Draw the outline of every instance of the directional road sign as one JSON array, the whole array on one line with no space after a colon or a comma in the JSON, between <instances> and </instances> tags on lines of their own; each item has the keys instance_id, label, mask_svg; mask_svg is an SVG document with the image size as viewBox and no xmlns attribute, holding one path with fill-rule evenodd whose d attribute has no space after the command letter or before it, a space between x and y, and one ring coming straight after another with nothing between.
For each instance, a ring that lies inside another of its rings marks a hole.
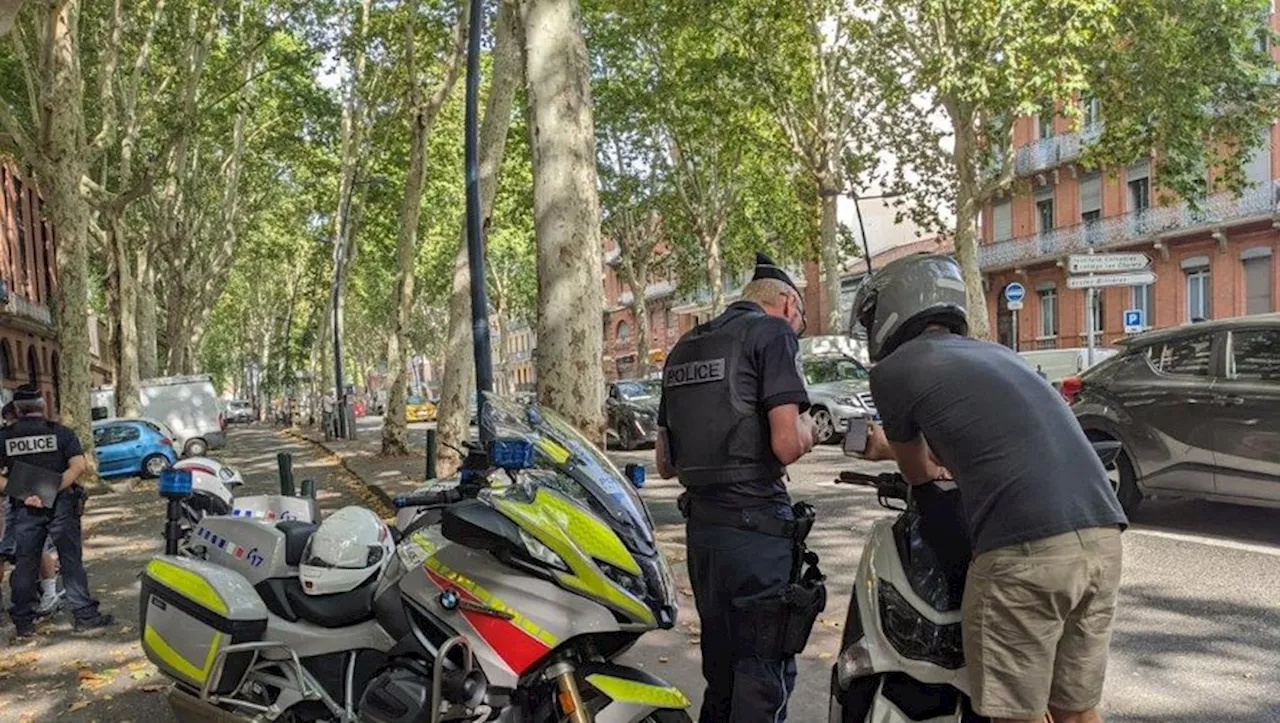
<instances>
[{"instance_id":1,"label":"directional road sign","mask_svg":"<svg viewBox=\"0 0 1280 723\"><path fill-rule=\"evenodd\" d=\"M1079 254L1068 256L1068 271L1072 274L1095 273L1107 273L1133 271L1144 269L1150 265L1150 258L1142 253L1109 253L1105 254Z\"/></svg>"},{"instance_id":2,"label":"directional road sign","mask_svg":"<svg viewBox=\"0 0 1280 723\"><path fill-rule=\"evenodd\" d=\"M1071 276L1067 278L1067 287L1071 289L1082 289L1118 286L1138 286L1151 284L1156 281L1156 275L1150 271L1134 271L1136 272L1085 276Z\"/></svg>"},{"instance_id":3,"label":"directional road sign","mask_svg":"<svg viewBox=\"0 0 1280 723\"><path fill-rule=\"evenodd\" d=\"M1144 321L1144 311L1141 309L1130 309L1123 312L1123 325L1125 333L1135 333L1143 330L1145 326Z\"/></svg>"}]
</instances>

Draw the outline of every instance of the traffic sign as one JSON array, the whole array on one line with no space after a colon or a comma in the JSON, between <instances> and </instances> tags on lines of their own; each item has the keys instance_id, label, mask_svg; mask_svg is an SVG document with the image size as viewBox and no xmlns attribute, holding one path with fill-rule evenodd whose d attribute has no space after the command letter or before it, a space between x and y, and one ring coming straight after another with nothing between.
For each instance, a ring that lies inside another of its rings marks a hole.
<instances>
[{"instance_id":1,"label":"traffic sign","mask_svg":"<svg viewBox=\"0 0 1280 723\"><path fill-rule=\"evenodd\" d=\"M1141 331L1145 328L1144 317L1144 313L1142 309L1130 309L1123 312L1123 324L1125 333L1135 333Z\"/></svg>"},{"instance_id":2,"label":"traffic sign","mask_svg":"<svg viewBox=\"0 0 1280 723\"><path fill-rule=\"evenodd\" d=\"M1156 281L1156 275L1150 271L1134 271L1136 272L1083 276L1071 276L1067 278L1067 287L1071 289L1082 289L1118 286L1137 286L1151 284Z\"/></svg>"},{"instance_id":3,"label":"traffic sign","mask_svg":"<svg viewBox=\"0 0 1280 723\"><path fill-rule=\"evenodd\" d=\"M1007 303L1006 308L1010 311L1017 311L1021 310L1024 306L1024 301L1011 301Z\"/></svg>"},{"instance_id":4,"label":"traffic sign","mask_svg":"<svg viewBox=\"0 0 1280 723\"><path fill-rule=\"evenodd\" d=\"M1068 271L1072 274L1125 272L1146 269L1150 263L1150 259L1145 253L1108 253L1104 254L1076 254L1068 257Z\"/></svg>"},{"instance_id":5,"label":"traffic sign","mask_svg":"<svg viewBox=\"0 0 1280 723\"><path fill-rule=\"evenodd\" d=\"M1014 303L1019 303L1023 301L1026 292L1024 285L1018 282L1011 282L1004 288L1004 295L1007 302Z\"/></svg>"}]
</instances>

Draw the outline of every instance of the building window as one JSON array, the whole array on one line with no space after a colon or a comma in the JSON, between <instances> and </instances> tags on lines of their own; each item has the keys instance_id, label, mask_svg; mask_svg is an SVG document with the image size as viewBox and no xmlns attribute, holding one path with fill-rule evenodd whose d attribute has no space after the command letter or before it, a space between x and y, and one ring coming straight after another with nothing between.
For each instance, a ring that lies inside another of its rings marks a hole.
<instances>
[{"instance_id":1,"label":"building window","mask_svg":"<svg viewBox=\"0 0 1280 723\"><path fill-rule=\"evenodd\" d=\"M9 344L7 340L0 340L0 379L7 380L14 379L13 367L13 363Z\"/></svg>"},{"instance_id":2,"label":"building window","mask_svg":"<svg viewBox=\"0 0 1280 723\"><path fill-rule=\"evenodd\" d=\"M1089 313L1088 304L1088 298L1089 294L1085 294L1086 314L1088 321L1087 327L1090 335L1100 335L1105 329L1104 295L1100 290L1096 290L1093 294L1092 314Z\"/></svg>"},{"instance_id":3,"label":"building window","mask_svg":"<svg viewBox=\"0 0 1280 723\"><path fill-rule=\"evenodd\" d=\"M1013 235L1012 226L1011 201L1007 200L994 204L992 208L993 224L993 233L992 237L993 241L1001 241L1010 239Z\"/></svg>"},{"instance_id":4,"label":"building window","mask_svg":"<svg viewBox=\"0 0 1280 723\"><path fill-rule=\"evenodd\" d=\"M1037 200L1036 205L1037 231L1042 234L1052 230L1054 226L1054 207L1052 195L1046 198L1041 198Z\"/></svg>"},{"instance_id":5,"label":"building window","mask_svg":"<svg viewBox=\"0 0 1280 723\"><path fill-rule=\"evenodd\" d=\"M1040 306L1040 337L1056 337L1058 332L1057 323L1057 296L1055 287L1050 286L1038 290Z\"/></svg>"},{"instance_id":6,"label":"building window","mask_svg":"<svg viewBox=\"0 0 1280 723\"><path fill-rule=\"evenodd\" d=\"M1206 320L1211 318L1211 276L1209 267L1205 265L1185 269L1186 278L1187 308L1187 320L1192 322Z\"/></svg>"},{"instance_id":7,"label":"building window","mask_svg":"<svg viewBox=\"0 0 1280 723\"><path fill-rule=\"evenodd\" d=\"M1045 139L1051 138L1055 135L1054 130L1054 123L1055 115L1052 102L1047 102L1037 117L1037 122L1038 138Z\"/></svg>"},{"instance_id":8,"label":"building window","mask_svg":"<svg viewBox=\"0 0 1280 723\"><path fill-rule=\"evenodd\" d=\"M1252 257L1243 258L1245 285L1245 315L1268 313L1274 310L1273 297L1273 282L1274 276L1272 256L1266 248L1251 249L1247 251L1266 252L1266 256L1256 252Z\"/></svg>"},{"instance_id":9,"label":"building window","mask_svg":"<svg viewBox=\"0 0 1280 723\"><path fill-rule=\"evenodd\" d=\"M17 232L16 236L19 258L19 268L15 281L19 284L25 284L28 277L27 262L27 233L24 210L25 190L20 183L15 183L17 190L17 197L14 206L14 216ZM22 294L28 293L23 289Z\"/></svg>"},{"instance_id":10,"label":"building window","mask_svg":"<svg viewBox=\"0 0 1280 723\"><path fill-rule=\"evenodd\" d=\"M618 324L616 332L616 338L618 342L625 342L629 340L630 334L630 326L624 321Z\"/></svg>"},{"instance_id":11,"label":"building window","mask_svg":"<svg viewBox=\"0 0 1280 723\"><path fill-rule=\"evenodd\" d=\"M1130 166L1128 174L1128 196L1129 212L1140 213L1150 207L1150 192L1148 162L1144 161Z\"/></svg>"},{"instance_id":12,"label":"building window","mask_svg":"<svg viewBox=\"0 0 1280 723\"><path fill-rule=\"evenodd\" d=\"M35 345L29 345L27 353L27 369L30 383L35 386L38 382L39 368L39 361L37 351Z\"/></svg>"},{"instance_id":13,"label":"building window","mask_svg":"<svg viewBox=\"0 0 1280 723\"><path fill-rule=\"evenodd\" d=\"M1154 326L1154 320L1152 316L1154 308L1154 286L1150 284L1145 285L1131 287L1131 308L1142 311L1143 322L1145 327L1149 327Z\"/></svg>"},{"instance_id":14,"label":"building window","mask_svg":"<svg viewBox=\"0 0 1280 723\"><path fill-rule=\"evenodd\" d=\"M1099 123L1101 119L1100 112L1100 106L1098 98L1090 94L1085 94L1083 98L1082 105L1083 118L1082 119L1082 128L1087 129Z\"/></svg>"}]
</instances>

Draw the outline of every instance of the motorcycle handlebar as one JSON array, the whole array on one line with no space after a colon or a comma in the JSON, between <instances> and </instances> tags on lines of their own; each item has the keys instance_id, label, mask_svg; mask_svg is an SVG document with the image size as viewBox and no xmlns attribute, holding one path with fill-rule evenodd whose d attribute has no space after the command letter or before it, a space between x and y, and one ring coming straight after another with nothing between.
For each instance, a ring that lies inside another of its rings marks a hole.
<instances>
[{"instance_id":1,"label":"motorcycle handlebar","mask_svg":"<svg viewBox=\"0 0 1280 723\"><path fill-rule=\"evenodd\" d=\"M892 473L870 474L853 471L842 471L836 483L872 487L876 489L878 496L887 498L900 499L905 499L908 485L900 473Z\"/></svg>"},{"instance_id":2,"label":"motorcycle handlebar","mask_svg":"<svg viewBox=\"0 0 1280 723\"><path fill-rule=\"evenodd\" d=\"M442 489L444 490L422 492L406 495L399 495L393 498L392 502L394 507L401 509L409 507L421 507L454 503L463 500L462 492L455 488Z\"/></svg>"}]
</instances>

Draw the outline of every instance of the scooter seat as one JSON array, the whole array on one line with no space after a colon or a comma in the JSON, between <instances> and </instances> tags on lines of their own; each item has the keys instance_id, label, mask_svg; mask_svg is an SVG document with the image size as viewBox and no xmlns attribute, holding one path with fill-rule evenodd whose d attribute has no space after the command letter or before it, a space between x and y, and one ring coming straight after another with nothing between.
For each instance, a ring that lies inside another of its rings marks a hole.
<instances>
[{"instance_id":1,"label":"scooter seat","mask_svg":"<svg viewBox=\"0 0 1280 723\"><path fill-rule=\"evenodd\" d=\"M340 628L362 622L373 617L373 602L377 587L377 575L372 575L368 580L351 591L326 595L310 595L305 592L298 578L290 578L284 581L283 588L289 609L301 619L326 628Z\"/></svg>"},{"instance_id":2,"label":"scooter seat","mask_svg":"<svg viewBox=\"0 0 1280 723\"><path fill-rule=\"evenodd\" d=\"M286 564L292 567L300 565L307 544L318 528L316 524L306 522L290 520L277 523L276 528L285 535L285 552Z\"/></svg>"}]
</instances>

